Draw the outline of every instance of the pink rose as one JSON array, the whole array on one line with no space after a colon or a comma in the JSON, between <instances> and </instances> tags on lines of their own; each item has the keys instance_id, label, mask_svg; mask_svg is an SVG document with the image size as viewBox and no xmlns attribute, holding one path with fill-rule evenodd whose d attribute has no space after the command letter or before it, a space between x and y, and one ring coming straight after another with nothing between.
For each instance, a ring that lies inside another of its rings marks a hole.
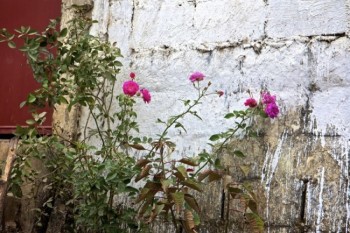
<instances>
[{"instance_id":1,"label":"pink rose","mask_svg":"<svg viewBox=\"0 0 350 233\"><path fill-rule=\"evenodd\" d=\"M257 101L253 98L249 98L245 101L244 105L246 106L250 106L248 107L253 108L257 106Z\"/></svg>"},{"instance_id":2,"label":"pink rose","mask_svg":"<svg viewBox=\"0 0 350 233\"><path fill-rule=\"evenodd\" d=\"M142 97L145 103L150 103L151 99L151 96L148 90L143 88L143 89L140 90L140 91L142 95Z\"/></svg>"},{"instance_id":3,"label":"pink rose","mask_svg":"<svg viewBox=\"0 0 350 233\"><path fill-rule=\"evenodd\" d=\"M191 82L200 81L202 81L204 79L205 75L203 73L199 72L195 72L191 74L189 78Z\"/></svg>"},{"instance_id":4,"label":"pink rose","mask_svg":"<svg viewBox=\"0 0 350 233\"><path fill-rule=\"evenodd\" d=\"M136 75L134 72L131 72L129 75L131 79L135 79Z\"/></svg>"},{"instance_id":5,"label":"pink rose","mask_svg":"<svg viewBox=\"0 0 350 233\"><path fill-rule=\"evenodd\" d=\"M129 81L124 82L123 86L123 90L124 94L129 96L133 96L137 93L139 89L139 85L135 82L131 80Z\"/></svg>"},{"instance_id":6,"label":"pink rose","mask_svg":"<svg viewBox=\"0 0 350 233\"><path fill-rule=\"evenodd\" d=\"M276 96L272 96L269 92L265 92L263 93L262 94L262 103L265 104L275 103L276 101Z\"/></svg>"},{"instance_id":7,"label":"pink rose","mask_svg":"<svg viewBox=\"0 0 350 233\"><path fill-rule=\"evenodd\" d=\"M269 117L273 119L273 118L277 117L279 113L279 109L277 105L275 104L277 103L271 103L267 104L265 108L265 112L268 116Z\"/></svg>"}]
</instances>

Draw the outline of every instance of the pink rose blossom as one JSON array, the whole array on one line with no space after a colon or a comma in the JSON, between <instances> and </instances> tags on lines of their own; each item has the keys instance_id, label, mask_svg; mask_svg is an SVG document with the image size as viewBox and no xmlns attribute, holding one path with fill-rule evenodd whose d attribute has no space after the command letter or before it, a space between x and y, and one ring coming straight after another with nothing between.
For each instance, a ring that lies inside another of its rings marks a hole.
<instances>
[{"instance_id":1,"label":"pink rose blossom","mask_svg":"<svg viewBox=\"0 0 350 233\"><path fill-rule=\"evenodd\" d=\"M272 96L269 92L265 92L263 93L262 94L262 103L265 104L275 103L276 101L276 96Z\"/></svg>"},{"instance_id":2,"label":"pink rose blossom","mask_svg":"<svg viewBox=\"0 0 350 233\"><path fill-rule=\"evenodd\" d=\"M191 82L200 81L202 81L204 79L205 75L203 73L199 72L195 72L191 74L189 78Z\"/></svg>"},{"instance_id":3,"label":"pink rose blossom","mask_svg":"<svg viewBox=\"0 0 350 233\"><path fill-rule=\"evenodd\" d=\"M257 101L253 98L249 98L245 101L244 105L246 106L250 106L248 107L253 108L257 106Z\"/></svg>"},{"instance_id":4,"label":"pink rose blossom","mask_svg":"<svg viewBox=\"0 0 350 233\"><path fill-rule=\"evenodd\" d=\"M271 103L267 104L265 108L265 112L268 116L269 117L273 119L273 118L277 117L279 113L279 109L277 105L275 104L277 103Z\"/></svg>"},{"instance_id":5,"label":"pink rose blossom","mask_svg":"<svg viewBox=\"0 0 350 233\"><path fill-rule=\"evenodd\" d=\"M134 72L131 72L129 75L131 79L135 79L136 75Z\"/></svg>"},{"instance_id":6,"label":"pink rose blossom","mask_svg":"<svg viewBox=\"0 0 350 233\"><path fill-rule=\"evenodd\" d=\"M139 89L139 85L135 82L131 80L129 81L124 82L123 86L123 90L124 94L129 96L133 96L137 93Z\"/></svg>"},{"instance_id":7,"label":"pink rose blossom","mask_svg":"<svg viewBox=\"0 0 350 233\"><path fill-rule=\"evenodd\" d=\"M151 100L151 96L148 90L146 89L141 89L140 91L142 95L142 97L145 103L149 103Z\"/></svg>"}]
</instances>

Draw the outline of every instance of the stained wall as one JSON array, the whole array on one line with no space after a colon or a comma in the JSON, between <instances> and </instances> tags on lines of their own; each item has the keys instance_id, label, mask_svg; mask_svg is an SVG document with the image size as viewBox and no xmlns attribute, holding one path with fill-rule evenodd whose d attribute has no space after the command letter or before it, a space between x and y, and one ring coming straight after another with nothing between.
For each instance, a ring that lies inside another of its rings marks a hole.
<instances>
[{"instance_id":1,"label":"stained wall","mask_svg":"<svg viewBox=\"0 0 350 233\"><path fill-rule=\"evenodd\" d=\"M222 97L210 96L197 110L203 121L190 117L184 120L187 134L176 129L169 131L177 146L174 156L193 156L203 149L210 149L206 144L210 135L225 130L230 123L222 117L233 109L242 109L248 90L257 98L260 88L266 88L276 95L282 112L278 119L263 122L265 135L254 142L241 144L251 156L241 162L252 167L249 176L255 178L255 184L260 187L263 204L263 215L266 221L267 232L297 232L301 230L308 232L348 232L350 213L349 193L350 77L349 0L343 0L151 0L95 0L92 17L100 22L91 29L93 33L121 48L124 67L120 78L126 80L130 71L136 72L138 82L152 92L152 103L144 104L141 99L137 105L142 134L155 135L160 132L161 126L155 123L157 118L164 119L184 108L179 99L195 98L196 93L187 78L192 71L201 71L212 84L212 90L222 90L226 93ZM210 197L203 197L204 203L213 204L205 206L208 221L219 219L220 185ZM226 165L232 164L234 160L224 155ZM216 232L212 229L207 232ZM85 113L83 109L82 120Z\"/></svg>"}]
</instances>

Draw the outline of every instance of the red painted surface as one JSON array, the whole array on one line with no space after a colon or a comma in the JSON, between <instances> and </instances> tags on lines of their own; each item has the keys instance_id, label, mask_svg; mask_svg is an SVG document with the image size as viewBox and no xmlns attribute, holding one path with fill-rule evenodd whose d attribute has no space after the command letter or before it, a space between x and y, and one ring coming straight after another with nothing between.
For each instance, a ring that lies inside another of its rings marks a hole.
<instances>
[{"instance_id":1,"label":"red painted surface","mask_svg":"<svg viewBox=\"0 0 350 233\"><path fill-rule=\"evenodd\" d=\"M19 109L20 103L26 99L28 94L39 86L34 79L29 65L27 64L25 56L19 51L9 48L6 43L0 43L0 134L8 134L12 133L17 125L25 125L25 121L31 117L26 108ZM0 0L0 28L6 28L11 32L15 29L21 26L29 26L34 29L41 31L48 25L49 19L53 19L61 16L61 0ZM47 119L44 126L47 132L51 132L52 110L48 110L49 112Z\"/></svg>"}]
</instances>

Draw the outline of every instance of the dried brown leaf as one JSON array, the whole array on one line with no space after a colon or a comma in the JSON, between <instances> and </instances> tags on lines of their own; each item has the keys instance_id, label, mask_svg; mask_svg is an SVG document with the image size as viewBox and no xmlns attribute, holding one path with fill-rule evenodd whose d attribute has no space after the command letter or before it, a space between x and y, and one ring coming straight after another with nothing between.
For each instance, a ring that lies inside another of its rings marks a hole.
<instances>
[{"instance_id":1,"label":"dried brown leaf","mask_svg":"<svg viewBox=\"0 0 350 233\"><path fill-rule=\"evenodd\" d=\"M193 166L197 166L199 164L197 163L192 159L188 158L183 158L177 162L180 162L187 165Z\"/></svg>"},{"instance_id":2,"label":"dried brown leaf","mask_svg":"<svg viewBox=\"0 0 350 233\"><path fill-rule=\"evenodd\" d=\"M151 165L148 165L144 167L141 171L139 175L135 178L135 182L137 182L143 178L149 175L149 172L152 167Z\"/></svg>"},{"instance_id":3,"label":"dried brown leaf","mask_svg":"<svg viewBox=\"0 0 350 233\"><path fill-rule=\"evenodd\" d=\"M141 159L137 161L136 166L137 167L141 168L145 166L146 165L151 162L150 160L146 159Z\"/></svg>"},{"instance_id":4,"label":"dried brown leaf","mask_svg":"<svg viewBox=\"0 0 350 233\"><path fill-rule=\"evenodd\" d=\"M187 204L195 211L199 214L200 214L200 208L196 200L193 196L189 194L185 194L184 198Z\"/></svg>"}]
</instances>

